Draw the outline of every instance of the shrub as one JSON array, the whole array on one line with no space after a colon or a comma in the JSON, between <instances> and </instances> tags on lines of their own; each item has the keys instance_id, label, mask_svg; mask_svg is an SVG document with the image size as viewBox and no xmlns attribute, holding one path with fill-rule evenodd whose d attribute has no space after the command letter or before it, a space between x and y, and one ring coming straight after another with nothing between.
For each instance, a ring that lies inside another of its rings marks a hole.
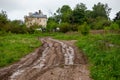
<instances>
[{"instance_id":1,"label":"shrub","mask_svg":"<svg viewBox=\"0 0 120 80\"><path fill-rule=\"evenodd\" d=\"M81 34L86 35L88 34L90 29L89 28L89 27L86 22L85 23L79 26L78 29L78 30Z\"/></svg>"},{"instance_id":2,"label":"shrub","mask_svg":"<svg viewBox=\"0 0 120 80\"><path fill-rule=\"evenodd\" d=\"M78 24L75 24L70 26L71 28L70 27L71 31L78 31L78 27L79 25Z\"/></svg>"},{"instance_id":3,"label":"shrub","mask_svg":"<svg viewBox=\"0 0 120 80\"><path fill-rule=\"evenodd\" d=\"M58 26L60 27L60 31L65 33L66 32L70 31L71 29L70 24L68 23L62 23Z\"/></svg>"},{"instance_id":4,"label":"shrub","mask_svg":"<svg viewBox=\"0 0 120 80\"><path fill-rule=\"evenodd\" d=\"M119 25L119 29L120 27L120 20L116 20L115 22Z\"/></svg>"},{"instance_id":5,"label":"shrub","mask_svg":"<svg viewBox=\"0 0 120 80\"><path fill-rule=\"evenodd\" d=\"M119 29L119 25L116 23L112 23L110 26L110 30L118 30Z\"/></svg>"},{"instance_id":6,"label":"shrub","mask_svg":"<svg viewBox=\"0 0 120 80\"><path fill-rule=\"evenodd\" d=\"M92 19L94 20L90 22L92 23L88 23L91 25L91 29L97 29L95 30L104 29L105 26L110 26L111 22L106 19L107 18L102 17L98 17L94 19Z\"/></svg>"},{"instance_id":7,"label":"shrub","mask_svg":"<svg viewBox=\"0 0 120 80\"><path fill-rule=\"evenodd\" d=\"M49 21L47 25L47 31L51 32L55 29L57 28L58 24L54 21Z\"/></svg>"}]
</instances>

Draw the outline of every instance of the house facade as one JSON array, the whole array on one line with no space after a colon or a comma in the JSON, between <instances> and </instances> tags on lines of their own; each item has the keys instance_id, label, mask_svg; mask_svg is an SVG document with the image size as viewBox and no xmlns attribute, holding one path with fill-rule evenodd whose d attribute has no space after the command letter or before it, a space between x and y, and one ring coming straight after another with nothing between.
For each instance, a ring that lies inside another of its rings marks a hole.
<instances>
[{"instance_id":1,"label":"house facade","mask_svg":"<svg viewBox=\"0 0 120 80\"><path fill-rule=\"evenodd\" d=\"M45 28L46 28L47 22L47 15L44 15L41 11L40 9L38 12L32 13L30 11L29 15L24 17L25 23L28 28L33 25L35 24L39 26L41 26Z\"/></svg>"}]
</instances>

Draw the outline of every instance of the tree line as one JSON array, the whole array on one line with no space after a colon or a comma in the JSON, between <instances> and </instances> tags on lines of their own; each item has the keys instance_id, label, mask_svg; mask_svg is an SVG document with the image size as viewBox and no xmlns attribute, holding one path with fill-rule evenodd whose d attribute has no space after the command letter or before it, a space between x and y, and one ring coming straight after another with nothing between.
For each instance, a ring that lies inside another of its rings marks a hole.
<instances>
[{"instance_id":1,"label":"tree line","mask_svg":"<svg viewBox=\"0 0 120 80\"><path fill-rule=\"evenodd\" d=\"M29 28L27 28L24 22L20 20L12 20L12 21L8 19L8 17L6 11L1 10L3 11L0 12L0 34L7 33L22 33L20 34L29 33L34 33L35 32L35 28L39 26L38 25L34 25Z\"/></svg>"},{"instance_id":2,"label":"tree line","mask_svg":"<svg viewBox=\"0 0 120 80\"><path fill-rule=\"evenodd\" d=\"M109 15L111 11L111 8L106 4L100 3L100 2L96 4L95 3L93 7L92 6L92 10L88 10L85 4L83 3L79 3L75 5L74 9L73 9L68 5L64 5L56 10L56 12L51 16L48 19L46 30L50 32L55 31L59 28L60 31L66 33L64 32L73 31L79 31L84 34L88 34L88 33L90 29L93 30L105 29L106 30L116 30L120 29L120 11L116 13L116 17L112 20L110 20ZM35 32L35 28L37 28L40 26L34 25L29 28L26 27L25 23L19 20L12 20L14 21L9 20L5 11L1 11L0 14L0 31L4 32L21 33L33 33Z\"/></svg>"},{"instance_id":3,"label":"tree line","mask_svg":"<svg viewBox=\"0 0 120 80\"><path fill-rule=\"evenodd\" d=\"M60 8L58 8L54 14L50 17L48 19L48 23L47 28L49 31L53 31L52 30L57 28L58 27L59 27L61 32L76 31L80 31L86 34L87 32L88 34L89 29L97 30L102 29L109 29L107 30L119 29L120 27L120 12L117 13L116 16L113 21L111 19L110 21L109 15L111 11L111 8L109 8L108 4L104 4L99 2L99 3L93 5L92 10L88 10L85 4L83 3L76 4L76 5L73 10L69 5L64 5Z\"/></svg>"}]
</instances>

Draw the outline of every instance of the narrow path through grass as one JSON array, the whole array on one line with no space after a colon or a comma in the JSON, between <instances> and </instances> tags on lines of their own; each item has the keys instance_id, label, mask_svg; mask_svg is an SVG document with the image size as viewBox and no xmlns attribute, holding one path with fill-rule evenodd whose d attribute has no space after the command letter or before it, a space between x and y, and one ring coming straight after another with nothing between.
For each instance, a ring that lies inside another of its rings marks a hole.
<instances>
[{"instance_id":1,"label":"narrow path through grass","mask_svg":"<svg viewBox=\"0 0 120 80\"><path fill-rule=\"evenodd\" d=\"M95 35L91 35L83 36L78 33L62 34L64 33L43 33L39 34L12 34L4 36L0 36L0 67L2 67L14 62L18 60L23 56L29 53L35 49L36 47L40 46L40 42L36 39L39 37L44 37L48 36L52 37L56 39L67 40L77 40L76 46L77 46L81 49L82 49L84 53L88 56L89 64L90 64L91 76L94 80L120 80L120 44L120 34L107 34L101 35L99 34Z\"/></svg>"}]
</instances>

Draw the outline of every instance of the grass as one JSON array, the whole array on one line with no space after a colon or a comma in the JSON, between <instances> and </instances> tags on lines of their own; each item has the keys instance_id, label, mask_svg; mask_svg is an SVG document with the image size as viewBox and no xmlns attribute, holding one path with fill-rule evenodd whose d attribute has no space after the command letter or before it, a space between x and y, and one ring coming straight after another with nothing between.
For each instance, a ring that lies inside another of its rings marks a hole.
<instances>
[{"instance_id":1,"label":"grass","mask_svg":"<svg viewBox=\"0 0 120 80\"><path fill-rule=\"evenodd\" d=\"M20 58L33 51L36 47L40 46L40 41L38 41L37 37L33 36L35 35L23 34L6 34L8 35L0 36L0 67L6 66L10 64L19 60Z\"/></svg>"},{"instance_id":2,"label":"grass","mask_svg":"<svg viewBox=\"0 0 120 80\"><path fill-rule=\"evenodd\" d=\"M77 33L70 33L66 34L60 33L42 33L38 34L13 34L4 36L0 36L0 67L5 66L19 60L21 57L27 54L32 51L41 44L39 42L37 39L37 37L46 37L50 36L56 39L65 40L77 40L76 45L77 46L81 49L82 49L84 53L85 53L89 60L91 76L94 80L120 80L120 44L120 34L107 34L99 35L101 34L93 35L89 35L83 36Z\"/></svg>"},{"instance_id":3,"label":"grass","mask_svg":"<svg viewBox=\"0 0 120 80\"><path fill-rule=\"evenodd\" d=\"M91 64L90 67L91 73L91 77L95 80L120 80L120 61L119 63L120 59L120 35L116 34L107 34L105 35L93 35L85 36L78 40L78 43L77 41L76 45L85 52L89 59L89 63Z\"/></svg>"}]
</instances>

